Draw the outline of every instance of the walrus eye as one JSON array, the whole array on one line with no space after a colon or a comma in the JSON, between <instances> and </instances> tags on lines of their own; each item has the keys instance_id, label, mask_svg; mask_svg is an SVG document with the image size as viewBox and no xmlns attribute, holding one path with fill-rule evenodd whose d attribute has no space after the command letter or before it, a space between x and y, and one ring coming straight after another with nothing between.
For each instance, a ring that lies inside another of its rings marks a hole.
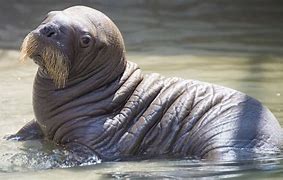
<instances>
[{"instance_id":1,"label":"walrus eye","mask_svg":"<svg viewBox=\"0 0 283 180\"><path fill-rule=\"evenodd\" d=\"M90 35L85 35L81 37L80 41L81 47L85 48L89 46L91 42L91 38Z\"/></svg>"}]
</instances>

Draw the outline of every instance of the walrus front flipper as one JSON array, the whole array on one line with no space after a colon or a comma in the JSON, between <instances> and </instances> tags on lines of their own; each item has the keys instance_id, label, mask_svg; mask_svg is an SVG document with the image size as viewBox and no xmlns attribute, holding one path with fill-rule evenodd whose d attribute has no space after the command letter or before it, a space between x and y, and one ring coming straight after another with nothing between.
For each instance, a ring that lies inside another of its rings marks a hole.
<instances>
[{"instance_id":1,"label":"walrus front flipper","mask_svg":"<svg viewBox=\"0 0 283 180\"><path fill-rule=\"evenodd\" d=\"M70 153L68 157L65 161L66 164L72 164L76 166L92 165L93 164L100 163L101 161L97 153L90 148L82 144L75 142L70 142L64 145L64 146L66 150Z\"/></svg>"},{"instance_id":2,"label":"walrus front flipper","mask_svg":"<svg viewBox=\"0 0 283 180\"><path fill-rule=\"evenodd\" d=\"M33 121L28 122L24 127L19 130L16 134L5 137L5 139L9 140L13 140L22 141L31 140L42 139L43 137L43 133L41 129L35 120L31 120Z\"/></svg>"}]
</instances>

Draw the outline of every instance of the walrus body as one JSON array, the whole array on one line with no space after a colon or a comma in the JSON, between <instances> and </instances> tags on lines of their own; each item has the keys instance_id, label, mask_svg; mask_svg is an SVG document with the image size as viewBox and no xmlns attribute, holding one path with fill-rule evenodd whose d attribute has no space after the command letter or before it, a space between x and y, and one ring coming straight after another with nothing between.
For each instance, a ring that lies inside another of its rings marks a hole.
<instances>
[{"instance_id":1,"label":"walrus body","mask_svg":"<svg viewBox=\"0 0 283 180\"><path fill-rule=\"evenodd\" d=\"M126 60L123 40L121 34L112 21L103 14L91 8L77 6L58 12L54 12L48 15L47 20L29 35L23 46L23 56L32 58L40 66L34 82L33 101L35 119L16 134L22 140L39 137L43 137L71 149L78 145L86 148L93 152L103 159L120 159L131 156L161 156L192 157L212 159L217 159L251 157L256 153L279 152L282 146L282 130L278 122L269 110L256 100L240 92L224 87L192 80L185 80L178 78L166 78L156 74L144 75L137 65ZM44 46L51 46L60 51L55 55L46 57L42 51L53 51L49 49L44 50ZM47 61L51 65L46 65Z\"/></svg>"}]
</instances>

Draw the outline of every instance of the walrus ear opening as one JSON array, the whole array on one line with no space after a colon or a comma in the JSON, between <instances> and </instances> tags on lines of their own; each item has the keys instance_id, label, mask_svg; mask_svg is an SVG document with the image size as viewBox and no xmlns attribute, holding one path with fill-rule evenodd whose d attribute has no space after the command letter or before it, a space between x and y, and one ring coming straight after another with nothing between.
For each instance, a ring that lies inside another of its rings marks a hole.
<instances>
[{"instance_id":1,"label":"walrus ear opening","mask_svg":"<svg viewBox=\"0 0 283 180\"><path fill-rule=\"evenodd\" d=\"M107 48L107 43L104 41L100 39L95 39L95 45L98 51L102 51L106 46Z\"/></svg>"},{"instance_id":2,"label":"walrus ear opening","mask_svg":"<svg viewBox=\"0 0 283 180\"><path fill-rule=\"evenodd\" d=\"M106 48L106 44L104 43L100 43L98 46L98 51L100 51L104 49L105 46Z\"/></svg>"}]
</instances>

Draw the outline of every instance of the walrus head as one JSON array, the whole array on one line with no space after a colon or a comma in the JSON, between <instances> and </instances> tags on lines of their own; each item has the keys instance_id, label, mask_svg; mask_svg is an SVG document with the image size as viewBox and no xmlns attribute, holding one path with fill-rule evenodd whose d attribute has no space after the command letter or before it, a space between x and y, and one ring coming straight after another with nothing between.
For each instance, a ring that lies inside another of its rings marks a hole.
<instances>
[{"instance_id":1,"label":"walrus head","mask_svg":"<svg viewBox=\"0 0 283 180\"><path fill-rule=\"evenodd\" d=\"M22 44L20 59L24 61L29 57L34 60L35 63L39 65L39 70L42 77L52 79L56 87L59 88L65 87L68 82L78 79L86 78L93 74L97 74L97 76L104 76L113 72L122 72L126 65L125 60L125 49L123 39L120 32L116 26L107 16L100 12L91 8L82 6L74 6L61 11L53 11L47 14L47 15L43 22L34 30L27 35Z\"/></svg>"}]
</instances>

